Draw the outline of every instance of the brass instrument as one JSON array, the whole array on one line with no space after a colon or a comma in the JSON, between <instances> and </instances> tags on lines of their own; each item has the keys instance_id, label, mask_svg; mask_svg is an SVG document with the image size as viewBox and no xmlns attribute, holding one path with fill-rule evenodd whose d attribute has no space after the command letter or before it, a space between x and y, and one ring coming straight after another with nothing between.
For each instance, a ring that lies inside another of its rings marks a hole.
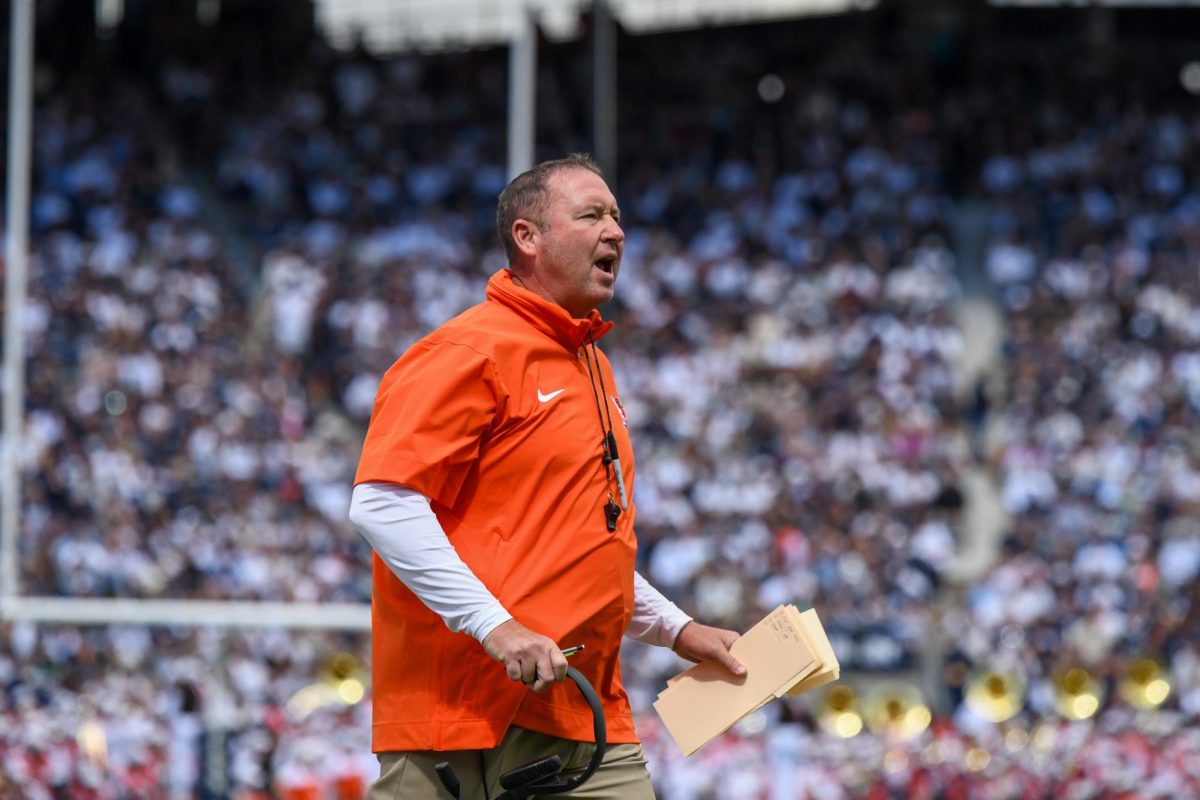
<instances>
[{"instance_id":1,"label":"brass instrument","mask_svg":"<svg viewBox=\"0 0 1200 800\"><path fill-rule=\"evenodd\" d=\"M865 714L868 726L877 734L884 734L903 739L913 738L928 728L932 720L931 710L916 687L908 684L890 683L881 686L864 699Z\"/></svg>"},{"instance_id":2,"label":"brass instrument","mask_svg":"<svg viewBox=\"0 0 1200 800\"><path fill-rule=\"evenodd\" d=\"M1075 666L1060 670L1054 677L1055 693L1055 710L1065 718L1078 721L1088 719L1095 715L1105 700L1105 688L1082 667Z\"/></svg>"},{"instance_id":3,"label":"brass instrument","mask_svg":"<svg viewBox=\"0 0 1200 800\"><path fill-rule=\"evenodd\" d=\"M970 681L964 701L975 714L994 723L1004 722L1015 716L1024 705L1026 688L1023 680L1016 675L990 671L979 675Z\"/></svg>"},{"instance_id":4,"label":"brass instrument","mask_svg":"<svg viewBox=\"0 0 1200 800\"><path fill-rule=\"evenodd\" d=\"M840 738L851 738L861 732L863 725L863 719L859 709L859 701L853 688L844 684L838 684L831 687L822 697L818 704L815 715L822 728Z\"/></svg>"},{"instance_id":5,"label":"brass instrument","mask_svg":"<svg viewBox=\"0 0 1200 800\"><path fill-rule=\"evenodd\" d=\"M354 705L363 700L366 693L366 681L364 672L358 659L352 653L342 652L333 656L323 667L318 681L300 689L287 701L286 708L294 719L303 719L318 709L330 707L342 707Z\"/></svg>"},{"instance_id":6,"label":"brass instrument","mask_svg":"<svg viewBox=\"0 0 1200 800\"><path fill-rule=\"evenodd\" d=\"M1171 694L1171 686L1167 674L1158 662L1150 658L1145 657L1134 660L1125 670L1118 685L1118 693L1125 702L1132 707L1141 710L1153 710L1162 705Z\"/></svg>"}]
</instances>

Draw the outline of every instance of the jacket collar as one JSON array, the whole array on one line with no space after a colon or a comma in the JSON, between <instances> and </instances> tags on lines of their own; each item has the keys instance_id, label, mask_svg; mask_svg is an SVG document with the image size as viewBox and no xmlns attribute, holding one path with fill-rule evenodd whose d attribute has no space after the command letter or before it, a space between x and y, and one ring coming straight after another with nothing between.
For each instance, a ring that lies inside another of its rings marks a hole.
<instances>
[{"instance_id":1,"label":"jacket collar","mask_svg":"<svg viewBox=\"0 0 1200 800\"><path fill-rule=\"evenodd\" d=\"M516 284L508 268L501 268L490 278L486 292L487 299L501 304L515 312L535 328L573 351L577 350L587 341L590 333L592 341L600 340L613 326L613 322L603 320L598 311L592 310L586 318L574 318L563 308Z\"/></svg>"}]
</instances>

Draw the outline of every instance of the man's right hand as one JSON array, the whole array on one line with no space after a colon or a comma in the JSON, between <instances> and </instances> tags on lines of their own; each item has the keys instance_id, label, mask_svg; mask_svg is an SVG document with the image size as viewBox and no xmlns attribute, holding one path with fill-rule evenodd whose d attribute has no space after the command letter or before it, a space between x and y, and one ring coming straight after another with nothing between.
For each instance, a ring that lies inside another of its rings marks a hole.
<instances>
[{"instance_id":1,"label":"man's right hand","mask_svg":"<svg viewBox=\"0 0 1200 800\"><path fill-rule=\"evenodd\" d=\"M520 681L537 693L544 692L552 683L564 681L568 662L554 641L525 627L513 618L498 626L485 637L482 644L489 656L503 664L510 679Z\"/></svg>"}]
</instances>

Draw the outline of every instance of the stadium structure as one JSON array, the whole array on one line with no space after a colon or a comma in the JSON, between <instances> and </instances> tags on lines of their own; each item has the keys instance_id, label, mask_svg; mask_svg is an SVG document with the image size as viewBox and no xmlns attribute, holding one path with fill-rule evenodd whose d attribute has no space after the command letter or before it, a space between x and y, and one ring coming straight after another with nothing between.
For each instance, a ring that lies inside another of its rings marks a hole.
<instances>
[{"instance_id":1,"label":"stadium structure","mask_svg":"<svg viewBox=\"0 0 1200 800\"><path fill-rule=\"evenodd\" d=\"M668 651L629 644L622 664L660 798L1200 797L1200 581L1200 303L1200 15L1193 3L786 0L272 3L257 0L8 2L3 455L0 496L0 798L362 798L377 768L369 750L369 549L345 519L354 465L381 372L418 337L480 298L487 275L504 263L490 217L506 178L540 159L587 149L604 165L627 217L627 250L607 347L617 368L638 458L639 569L683 608L707 621L742 630L781 602L819 609L844 670L829 690L767 705L692 758L681 758L650 706L681 661Z\"/></svg>"}]
</instances>

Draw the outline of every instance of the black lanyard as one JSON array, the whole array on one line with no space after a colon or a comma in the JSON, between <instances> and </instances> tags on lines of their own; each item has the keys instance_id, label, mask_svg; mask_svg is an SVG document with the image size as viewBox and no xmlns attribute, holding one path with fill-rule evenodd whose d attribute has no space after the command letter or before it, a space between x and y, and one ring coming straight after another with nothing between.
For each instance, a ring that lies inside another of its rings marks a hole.
<instances>
[{"instance_id":1,"label":"black lanyard","mask_svg":"<svg viewBox=\"0 0 1200 800\"><path fill-rule=\"evenodd\" d=\"M604 508L607 530L614 532L622 509L628 509L628 503L619 454L611 419L611 412L608 408L606 389L594 339L589 331L587 338L593 352L589 358L586 345L582 350L593 392L602 433L603 462L606 476L607 500ZM616 482L620 506L615 502L611 487L614 477ZM593 370L593 359L596 365Z\"/></svg>"}]
</instances>

